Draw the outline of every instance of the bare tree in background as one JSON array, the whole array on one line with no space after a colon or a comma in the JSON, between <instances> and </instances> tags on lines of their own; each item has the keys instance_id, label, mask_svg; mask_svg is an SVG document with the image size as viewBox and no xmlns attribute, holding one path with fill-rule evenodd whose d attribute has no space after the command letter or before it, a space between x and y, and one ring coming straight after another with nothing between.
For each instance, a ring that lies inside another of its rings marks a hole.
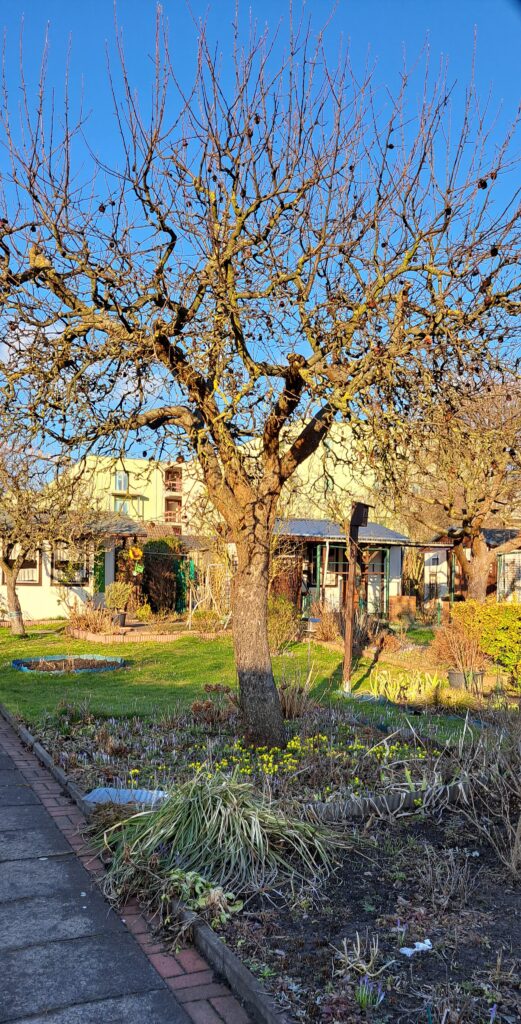
<instances>
[{"instance_id":1,"label":"bare tree in background","mask_svg":"<svg viewBox=\"0 0 521 1024\"><path fill-rule=\"evenodd\" d=\"M428 411L452 369L462 388L496 359L489 339L508 339L519 327L520 283L516 263L520 240L518 199L494 200L497 183L511 171L508 142L490 138L472 86L457 130L450 109L450 88L443 75L433 85L427 72L420 104L407 102L409 79L404 71L397 96L374 94L369 80L358 82L346 60L329 67L320 37L315 43L304 29L289 34L285 59L278 63L269 34L254 37L242 48L237 30L233 52L221 59L202 31L193 85L182 90L160 20L157 33L156 78L149 114L140 108L128 76L121 44L111 77L122 156L116 167L97 165L83 143L84 125L74 125L70 110L50 130L50 103L43 74L35 107L22 83L22 137L5 95L2 118L11 153L11 181L6 189L0 242L4 395L24 407L38 429L75 450L115 451L151 432L158 446L185 443L200 463L208 492L237 547L237 569L233 584L233 632L242 708L247 730L258 742L283 743L283 724L266 635L270 543L281 489L340 419L367 430L373 420L390 428L413 407Z\"/></svg>"},{"instance_id":2,"label":"bare tree in background","mask_svg":"<svg viewBox=\"0 0 521 1024\"><path fill-rule=\"evenodd\" d=\"M432 538L432 533L450 533L469 597L479 601L485 601L490 570L500 555L519 548L521 541L521 399L518 382L513 378L499 383L492 378L471 396L462 399L456 412L443 408L433 409L429 418L415 424L406 441L407 458L386 458L383 447L389 440L381 436L378 446L375 433L372 440L375 447L373 462L379 468L381 492L385 491L397 515L423 540ZM484 532L486 528L507 528L515 532L496 547L489 549ZM404 445L403 434L398 447Z\"/></svg>"},{"instance_id":3,"label":"bare tree in background","mask_svg":"<svg viewBox=\"0 0 521 1024\"><path fill-rule=\"evenodd\" d=\"M0 448L0 567L6 587L7 607L11 632L16 635L25 636L25 627L17 587L22 568L28 560L41 558L45 550L50 553L54 543L61 542L67 544L72 552L77 544L92 538L95 530L96 508L89 485L81 473L60 471L57 459L48 457L30 447L25 439L13 438L3 421L4 440Z\"/></svg>"}]
</instances>

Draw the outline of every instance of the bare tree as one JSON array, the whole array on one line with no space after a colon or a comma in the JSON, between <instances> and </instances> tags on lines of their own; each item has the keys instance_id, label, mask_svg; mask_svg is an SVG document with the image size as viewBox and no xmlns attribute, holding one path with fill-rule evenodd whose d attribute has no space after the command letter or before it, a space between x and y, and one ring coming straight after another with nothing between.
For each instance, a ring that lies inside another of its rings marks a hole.
<instances>
[{"instance_id":1,"label":"bare tree","mask_svg":"<svg viewBox=\"0 0 521 1024\"><path fill-rule=\"evenodd\" d=\"M233 52L224 61L201 32L193 86L186 92L179 83L161 21L157 24L156 81L149 115L140 108L127 73L121 41L111 77L122 155L116 167L91 162L92 176L84 180L90 152L81 144L86 129L66 111L63 131L51 123L43 74L34 110L22 82L23 137L14 126L7 94L3 104L3 126L11 152L12 180L6 192L1 236L5 392L14 403L28 403L31 417L50 436L79 449L114 450L151 432L159 445L186 443L201 465L208 493L237 546L237 569L233 584L233 632L242 708L247 730L255 739L273 744L283 742L283 721L272 672L267 634L267 604L270 543L281 489L341 418L366 429L373 419L392 425L412 403L427 411L443 384L446 367L458 368L463 380L482 370L490 356L489 337L510 336L518 322L520 285L515 263L519 245L519 202L494 200L495 187L510 171L509 142L490 137L472 85L459 130L451 121L449 85L443 75L431 86L428 68L419 106L407 102L410 80L404 70L396 97L374 93L369 80L358 82L347 59L329 67L321 40L298 28L288 36L286 56L278 62L270 35L254 36L242 48L237 27Z\"/></svg>"},{"instance_id":2,"label":"bare tree","mask_svg":"<svg viewBox=\"0 0 521 1024\"><path fill-rule=\"evenodd\" d=\"M92 537L95 526L95 507L86 479L78 472L60 472L57 456L47 456L31 448L27 440L15 440L12 436L0 447L0 567L5 582L9 620L12 633L21 636L25 635L23 615L17 589L18 579L25 562L32 557L41 557L43 550L57 542L64 542L74 549L74 544Z\"/></svg>"},{"instance_id":3,"label":"bare tree","mask_svg":"<svg viewBox=\"0 0 521 1024\"><path fill-rule=\"evenodd\" d=\"M379 467L381 491L385 490L397 514L424 541L435 532L450 533L469 597L481 601L485 601L490 570L500 555L519 547L521 543L521 399L517 380L511 377L499 383L493 379L462 400L457 410L433 409L429 419L412 424L406 445L407 459L392 457L379 459L376 455L374 462ZM513 529L515 534L494 547L488 547L484 531L493 527ZM394 454L404 443L402 434ZM380 444L389 443L381 437Z\"/></svg>"}]
</instances>

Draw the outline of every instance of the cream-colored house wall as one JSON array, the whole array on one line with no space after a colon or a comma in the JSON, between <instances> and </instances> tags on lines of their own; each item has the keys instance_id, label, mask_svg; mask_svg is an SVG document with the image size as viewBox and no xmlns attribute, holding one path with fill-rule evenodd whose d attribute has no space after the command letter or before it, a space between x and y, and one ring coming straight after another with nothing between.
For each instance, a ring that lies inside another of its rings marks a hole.
<instances>
[{"instance_id":1,"label":"cream-colored house wall","mask_svg":"<svg viewBox=\"0 0 521 1024\"><path fill-rule=\"evenodd\" d=\"M127 499L129 504L127 515L134 519L148 521L164 518L164 475L167 464L146 459L124 458L115 459L107 457L88 456L84 462L86 474L93 482L95 496L101 500L107 510L116 511L116 499ZM116 474L119 470L128 473L128 492L116 491Z\"/></svg>"},{"instance_id":2,"label":"cream-colored house wall","mask_svg":"<svg viewBox=\"0 0 521 1024\"><path fill-rule=\"evenodd\" d=\"M27 622L55 618L66 618L70 608L82 603L93 595L92 584L88 586L73 586L65 587L54 584L51 579L51 548L47 544L39 554L40 566L39 573L40 583L18 583L17 592L21 605L23 617ZM7 619L7 593L5 584L0 583L0 619Z\"/></svg>"}]
</instances>

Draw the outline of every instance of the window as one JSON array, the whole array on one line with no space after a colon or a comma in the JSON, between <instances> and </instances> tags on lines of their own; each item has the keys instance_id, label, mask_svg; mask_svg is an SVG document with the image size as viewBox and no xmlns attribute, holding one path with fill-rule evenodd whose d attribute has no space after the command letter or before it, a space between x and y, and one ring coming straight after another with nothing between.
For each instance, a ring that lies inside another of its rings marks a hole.
<instances>
[{"instance_id":1,"label":"window","mask_svg":"<svg viewBox=\"0 0 521 1024\"><path fill-rule=\"evenodd\" d=\"M167 498L165 501L165 521L168 523L181 523L181 513L182 505L181 500L177 499Z\"/></svg>"},{"instance_id":2,"label":"window","mask_svg":"<svg viewBox=\"0 0 521 1024\"><path fill-rule=\"evenodd\" d=\"M178 492L182 491L182 470L178 467L168 467L165 472L165 488L167 491Z\"/></svg>"},{"instance_id":3,"label":"window","mask_svg":"<svg viewBox=\"0 0 521 1024\"><path fill-rule=\"evenodd\" d=\"M66 542L60 541L53 545L52 553L51 576L52 583L68 586L82 586L88 584L90 576L90 570L87 545L83 544L80 548L72 547Z\"/></svg>"},{"instance_id":4,"label":"window","mask_svg":"<svg viewBox=\"0 0 521 1024\"><path fill-rule=\"evenodd\" d=\"M130 510L132 516L140 519L144 519L144 497L138 496L131 499L131 503Z\"/></svg>"},{"instance_id":5,"label":"window","mask_svg":"<svg viewBox=\"0 0 521 1024\"><path fill-rule=\"evenodd\" d=\"M129 480L128 473L122 470L120 470L115 472L115 484L114 488L116 492L121 493L127 493L129 488Z\"/></svg>"},{"instance_id":6,"label":"window","mask_svg":"<svg viewBox=\"0 0 521 1024\"><path fill-rule=\"evenodd\" d=\"M128 499L118 498L116 497L114 500L114 511L123 515L129 515L129 503Z\"/></svg>"},{"instance_id":7,"label":"window","mask_svg":"<svg viewBox=\"0 0 521 1024\"><path fill-rule=\"evenodd\" d=\"M40 562L40 556L38 551L27 554L19 573L17 581L17 585L41 585ZM18 547L16 544L12 549L8 560L11 562L17 557ZM5 584L4 574L1 572L2 582Z\"/></svg>"}]
</instances>

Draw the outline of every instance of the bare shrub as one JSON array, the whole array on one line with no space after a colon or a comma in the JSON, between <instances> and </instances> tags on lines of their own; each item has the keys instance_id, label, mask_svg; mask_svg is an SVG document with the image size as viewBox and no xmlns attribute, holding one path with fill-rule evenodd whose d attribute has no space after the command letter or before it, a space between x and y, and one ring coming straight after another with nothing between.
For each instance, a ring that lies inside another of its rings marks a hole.
<instances>
[{"instance_id":1,"label":"bare shrub","mask_svg":"<svg viewBox=\"0 0 521 1024\"><path fill-rule=\"evenodd\" d=\"M90 601L81 606L71 608L69 612L69 618L67 627L67 631L71 629L79 629L93 633L110 633L114 632L114 628L112 621L112 616L106 608L96 608Z\"/></svg>"},{"instance_id":2,"label":"bare shrub","mask_svg":"<svg viewBox=\"0 0 521 1024\"><path fill-rule=\"evenodd\" d=\"M462 760L464 787L464 798L459 808L476 831L491 847L498 859L517 880L521 877L521 724L519 711L510 711L501 715L494 728L487 729L486 733L474 747L463 752Z\"/></svg>"},{"instance_id":3,"label":"bare shrub","mask_svg":"<svg viewBox=\"0 0 521 1024\"><path fill-rule=\"evenodd\" d=\"M311 698L312 680L311 671L303 684L296 679L288 680L284 678L278 687L278 692L281 704L284 719L294 719L303 717L316 709L317 705Z\"/></svg>"},{"instance_id":4,"label":"bare shrub","mask_svg":"<svg viewBox=\"0 0 521 1024\"><path fill-rule=\"evenodd\" d=\"M314 633L314 637L318 640L324 642L332 642L339 639L341 635L341 618L340 613L326 602L314 602L311 606L310 611L311 617L317 619L316 627Z\"/></svg>"},{"instance_id":5,"label":"bare shrub","mask_svg":"<svg viewBox=\"0 0 521 1024\"><path fill-rule=\"evenodd\" d=\"M466 628L462 623L456 621L439 628L431 645L432 654L439 662L462 673L467 677L472 677L473 673L482 671L486 664L486 659L481 650L478 637Z\"/></svg>"},{"instance_id":6,"label":"bare shrub","mask_svg":"<svg viewBox=\"0 0 521 1024\"><path fill-rule=\"evenodd\" d=\"M228 686L223 684L207 684L204 689L208 695L207 699L194 701L191 707L192 716L210 726L217 726L227 722L238 713L238 693Z\"/></svg>"},{"instance_id":7,"label":"bare shrub","mask_svg":"<svg viewBox=\"0 0 521 1024\"><path fill-rule=\"evenodd\" d=\"M378 618L358 609L357 609L354 620L353 639L353 650L355 657L360 657L366 647L377 642L381 627Z\"/></svg>"},{"instance_id":8,"label":"bare shrub","mask_svg":"<svg viewBox=\"0 0 521 1024\"><path fill-rule=\"evenodd\" d=\"M416 879L423 898L437 911L444 911L461 908L469 903L470 896L477 886L479 872L472 874L470 866L469 855L457 849L446 849L441 853L430 844L426 844L416 867Z\"/></svg>"}]
</instances>

